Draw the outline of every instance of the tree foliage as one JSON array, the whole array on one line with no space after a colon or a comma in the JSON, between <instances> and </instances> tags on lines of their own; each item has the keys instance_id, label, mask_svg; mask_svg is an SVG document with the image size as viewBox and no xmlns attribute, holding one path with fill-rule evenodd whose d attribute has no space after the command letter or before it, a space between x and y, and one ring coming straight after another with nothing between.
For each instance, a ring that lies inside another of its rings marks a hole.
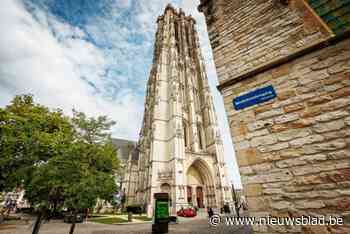
<instances>
[{"instance_id":1,"label":"tree foliage","mask_svg":"<svg viewBox=\"0 0 350 234\"><path fill-rule=\"evenodd\" d=\"M17 96L8 107L0 110L0 191L13 189L16 185L21 185L25 190L25 196L32 205L43 211L59 207L64 207L76 213L84 209L94 207L98 198L108 200L117 189L114 174L118 170L119 164L116 154L116 150L111 140L110 129L115 123L104 116L96 118L89 118L83 113L75 111L72 119L66 116L59 110L51 111L47 108L34 103L32 95ZM33 230L40 228L42 212Z\"/></svg>"},{"instance_id":2,"label":"tree foliage","mask_svg":"<svg viewBox=\"0 0 350 234\"><path fill-rule=\"evenodd\" d=\"M28 95L14 97L10 105L0 110L0 191L7 190L12 190L15 186L19 185L31 175L35 167L40 164L45 162L51 158L61 154L72 141L74 133L69 118L65 117L60 110L51 111L45 107L34 103L32 96Z\"/></svg>"}]
</instances>

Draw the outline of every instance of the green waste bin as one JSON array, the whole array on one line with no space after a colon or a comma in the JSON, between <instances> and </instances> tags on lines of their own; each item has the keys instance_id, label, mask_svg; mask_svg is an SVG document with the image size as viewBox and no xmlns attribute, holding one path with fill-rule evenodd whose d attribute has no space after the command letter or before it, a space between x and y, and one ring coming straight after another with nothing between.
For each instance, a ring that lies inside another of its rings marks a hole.
<instances>
[{"instance_id":1,"label":"green waste bin","mask_svg":"<svg viewBox=\"0 0 350 234\"><path fill-rule=\"evenodd\" d=\"M154 210L154 215L152 227L152 233L157 234L168 233L169 217L169 197L168 193L158 193L154 194L155 203Z\"/></svg>"}]
</instances>

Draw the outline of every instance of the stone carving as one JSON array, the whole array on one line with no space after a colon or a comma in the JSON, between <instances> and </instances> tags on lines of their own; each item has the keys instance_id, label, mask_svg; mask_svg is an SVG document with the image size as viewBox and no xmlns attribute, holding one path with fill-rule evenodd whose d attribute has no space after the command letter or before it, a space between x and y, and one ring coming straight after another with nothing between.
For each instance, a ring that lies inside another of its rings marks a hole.
<instances>
[{"instance_id":1,"label":"stone carving","mask_svg":"<svg viewBox=\"0 0 350 234\"><path fill-rule=\"evenodd\" d=\"M209 135L216 136L217 132L214 126L200 124L205 117L203 111L198 111L204 104L200 97L206 96L209 101L211 97L210 91L203 88L207 78L205 68L201 64L202 57L192 17L185 17L168 5L163 16L158 18L158 26L154 57L154 63L147 89L146 100L146 106L144 116L144 123L141 131L143 136L139 142L145 148L144 157L139 160L138 193L136 197L145 198L144 203L139 199L137 204L147 205L152 203L153 193L162 191L159 184L166 183L173 187L170 192L173 199L171 213L175 213L177 208L187 200L186 188L188 182L196 185L191 193L195 198L196 188L202 188L203 204L197 204L197 198L192 202L198 206L220 207L225 202L229 202L231 198L230 194L221 194L217 192L217 198L214 192L207 192L206 185L215 188L218 179L220 184L224 184L224 178L214 178L215 173L213 167L209 165L218 160L223 159L223 155L213 156L205 151L207 144L215 147L214 136L211 143L206 141L199 142L197 125L202 126L201 133L204 139ZM207 102L207 112L211 110L211 116L215 119L215 112L212 102ZM209 194L213 199L209 201L203 198ZM149 165L149 173L141 174ZM153 184L155 178L162 183ZM176 201L184 199L179 205ZM197 157L202 160L193 161ZM189 124L183 125L183 121ZM154 210L150 208L149 213Z\"/></svg>"}]
</instances>

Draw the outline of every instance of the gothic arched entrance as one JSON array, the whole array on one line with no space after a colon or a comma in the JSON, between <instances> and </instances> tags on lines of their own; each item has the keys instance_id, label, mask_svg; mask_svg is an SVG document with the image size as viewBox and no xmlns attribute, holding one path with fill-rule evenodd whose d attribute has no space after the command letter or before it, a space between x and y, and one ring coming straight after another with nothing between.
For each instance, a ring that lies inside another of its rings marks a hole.
<instances>
[{"instance_id":1,"label":"gothic arched entrance","mask_svg":"<svg viewBox=\"0 0 350 234\"><path fill-rule=\"evenodd\" d=\"M188 204L199 208L212 207L216 206L215 192L212 174L209 168L203 160L195 160L192 164L188 169L186 174L187 184L187 199Z\"/></svg>"},{"instance_id":2,"label":"gothic arched entrance","mask_svg":"<svg viewBox=\"0 0 350 234\"><path fill-rule=\"evenodd\" d=\"M204 203L203 188L201 186L197 186L196 190L196 194L197 204L198 208L204 208Z\"/></svg>"}]
</instances>

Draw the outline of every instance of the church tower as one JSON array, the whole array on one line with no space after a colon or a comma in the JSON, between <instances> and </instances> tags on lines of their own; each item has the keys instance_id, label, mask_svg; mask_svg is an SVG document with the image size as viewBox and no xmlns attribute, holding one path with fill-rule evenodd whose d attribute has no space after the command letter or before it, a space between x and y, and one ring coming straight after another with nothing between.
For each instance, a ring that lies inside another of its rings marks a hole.
<instances>
[{"instance_id":1,"label":"church tower","mask_svg":"<svg viewBox=\"0 0 350 234\"><path fill-rule=\"evenodd\" d=\"M138 145L139 153L138 165L139 171L136 195L138 204L144 205L150 215L152 214L154 193L165 192L169 193L171 200L171 210L173 214L182 207L194 206L200 208L212 207L219 208L232 199L224 158L223 145L217 123L217 119L208 83L204 60L200 50L199 39L195 27L196 21L190 16L186 16L182 10L178 11L168 4L163 15L157 19L158 28L156 38L153 63L147 87L143 124Z\"/></svg>"}]
</instances>

